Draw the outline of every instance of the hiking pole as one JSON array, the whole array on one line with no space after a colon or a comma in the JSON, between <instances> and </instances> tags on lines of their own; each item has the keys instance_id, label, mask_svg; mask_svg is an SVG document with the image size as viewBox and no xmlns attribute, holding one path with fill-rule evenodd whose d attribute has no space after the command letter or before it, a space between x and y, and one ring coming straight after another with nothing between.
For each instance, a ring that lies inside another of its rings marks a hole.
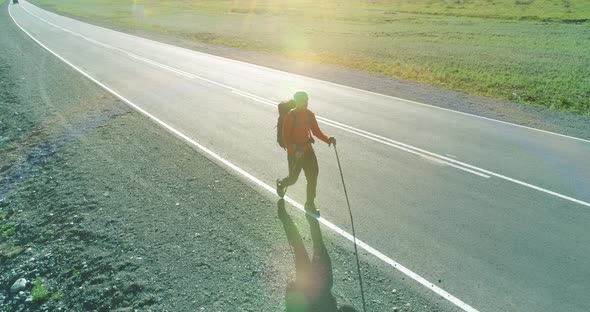
<instances>
[{"instance_id":1,"label":"hiking pole","mask_svg":"<svg viewBox=\"0 0 590 312\"><path fill-rule=\"evenodd\" d=\"M334 143L334 148L336 156L339 169L345 195L348 208L350 217L353 237L354 249L356 258L358 277L359 275L359 281L361 292L362 303L363 307L363 311L366 312L366 304L365 300L364 293L362 278L360 264L358 254L356 239L354 224L353 217L345 183L341 166L337 149Z\"/></svg>"}]
</instances>

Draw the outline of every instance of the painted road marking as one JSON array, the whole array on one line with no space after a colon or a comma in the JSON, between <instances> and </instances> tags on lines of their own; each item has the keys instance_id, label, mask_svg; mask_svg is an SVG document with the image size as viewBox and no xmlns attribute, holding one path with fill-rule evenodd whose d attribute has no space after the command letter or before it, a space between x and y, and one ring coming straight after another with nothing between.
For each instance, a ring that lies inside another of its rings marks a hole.
<instances>
[{"instance_id":1,"label":"painted road marking","mask_svg":"<svg viewBox=\"0 0 590 312\"><path fill-rule=\"evenodd\" d=\"M192 74L171 67L151 60L141 57L131 53L127 53L129 56L152 65L165 69L178 74L193 79L191 78L196 78L196 76Z\"/></svg>"},{"instance_id":2,"label":"painted road marking","mask_svg":"<svg viewBox=\"0 0 590 312\"><path fill-rule=\"evenodd\" d=\"M493 176L557 197L585 206L590 207L590 203L565 195L522 181L512 178L475 166L471 165L407 144L366 131L316 115L318 121L364 137L405 151L419 155L426 159L432 159L422 154L437 158L452 167L486 178ZM230 90L235 93L246 95L251 98L257 98L257 102L267 101L265 104L277 105L274 101L268 100L263 98L221 83L197 75L186 73L196 78L211 83ZM65 29L50 22L32 13L23 7L27 13L47 23L61 29ZM121 51L129 55L136 55L122 49L114 47L101 43L101 46L104 46ZM182 72L184 71L150 60L148 61L159 64L163 68L171 70L172 69ZM87 38L87 37L69 30L66 31L82 38ZM138 56L137 57L147 60L149 59ZM88 38L89 39L94 41L94 39Z\"/></svg>"},{"instance_id":3,"label":"painted road marking","mask_svg":"<svg viewBox=\"0 0 590 312\"><path fill-rule=\"evenodd\" d=\"M9 6L8 10L11 17L17 26L32 39L48 51L89 79L126 103L139 112L143 114L171 132L204 152L214 159L227 166L269 192L276 194L275 189L231 162L223 158L211 150L169 125L159 119L97 80L56 53L43 44L23 28L13 17ZM358 239L356 239L356 245L390 265L396 269L449 301L465 311L470 312L479 312L479 311L437 286L385 255ZM318 221L335 232L354 243L352 235L332 223L319 216ZM285 200L298 209L305 212L303 205L302 205L289 197L285 196Z\"/></svg>"}]
</instances>

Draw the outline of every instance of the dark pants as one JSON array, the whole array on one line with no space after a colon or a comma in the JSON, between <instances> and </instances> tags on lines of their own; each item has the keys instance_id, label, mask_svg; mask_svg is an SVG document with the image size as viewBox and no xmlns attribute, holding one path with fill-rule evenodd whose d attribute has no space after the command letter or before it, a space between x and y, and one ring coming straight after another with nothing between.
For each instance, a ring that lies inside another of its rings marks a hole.
<instances>
[{"instance_id":1,"label":"dark pants","mask_svg":"<svg viewBox=\"0 0 590 312\"><path fill-rule=\"evenodd\" d=\"M299 160L294 154L288 154L289 176L280 181L283 186L290 186L296 183L302 169L303 169L307 182L307 197L306 204L313 204L316 196L317 180L319 172L319 169L316 156L313 150L305 153Z\"/></svg>"}]
</instances>

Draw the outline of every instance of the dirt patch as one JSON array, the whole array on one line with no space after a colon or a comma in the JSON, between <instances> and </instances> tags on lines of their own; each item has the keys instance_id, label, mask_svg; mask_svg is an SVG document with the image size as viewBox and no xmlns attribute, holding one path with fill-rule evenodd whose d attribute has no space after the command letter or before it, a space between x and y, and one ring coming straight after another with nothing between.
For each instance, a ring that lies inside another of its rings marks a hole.
<instances>
[{"instance_id":1,"label":"dirt patch","mask_svg":"<svg viewBox=\"0 0 590 312\"><path fill-rule=\"evenodd\" d=\"M6 149L10 150L12 156L0 170L3 175L0 187L0 198L2 198L20 182L30 174L36 172L43 163L63 147L74 142L89 131L105 125L112 119L123 114L131 112L130 108L122 104L114 109L89 118L77 124L73 124L65 133L50 138L41 130L37 130L31 131L27 137L17 141L27 142L27 149L28 154L22 155L24 151L9 147ZM31 146L31 144L38 141L42 142L35 146ZM23 157L14 157L20 154Z\"/></svg>"}]
</instances>

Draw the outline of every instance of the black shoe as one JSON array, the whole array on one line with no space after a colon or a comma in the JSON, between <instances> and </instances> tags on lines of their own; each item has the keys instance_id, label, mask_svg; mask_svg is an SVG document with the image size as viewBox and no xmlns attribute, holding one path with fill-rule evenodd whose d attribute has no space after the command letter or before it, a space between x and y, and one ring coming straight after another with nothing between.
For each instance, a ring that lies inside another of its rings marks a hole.
<instances>
[{"instance_id":1,"label":"black shoe","mask_svg":"<svg viewBox=\"0 0 590 312\"><path fill-rule=\"evenodd\" d=\"M314 203L306 203L304 206L304 208L306 211L318 216L320 216L320 212L317 208Z\"/></svg>"},{"instance_id":2,"label":"black shoe","mask_svg":"<svg viewBox=\"0 0 590 312\"><path fill-rule=\"evenodd\" d=\"M276 189L277 195L281 198L283 198L285 194L285 188L282 184L280 179L277 179L276 182Z\"/></svg>"}]
</instances>

